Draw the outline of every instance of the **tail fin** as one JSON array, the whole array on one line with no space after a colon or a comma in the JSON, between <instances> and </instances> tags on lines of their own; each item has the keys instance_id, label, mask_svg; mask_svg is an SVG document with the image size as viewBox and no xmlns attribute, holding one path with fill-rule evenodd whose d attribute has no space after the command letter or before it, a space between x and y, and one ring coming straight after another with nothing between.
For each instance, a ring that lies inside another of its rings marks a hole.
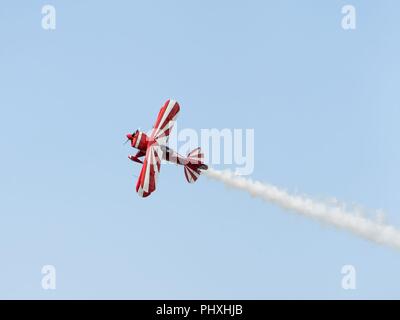
<instances>
[{"instance_id":1,"label":"tail fin","mask_svg":"<svg viewBox=\"0 0 400 320\"><path fill-rule=\"evenodd\" d=\"M186 178L189 183L193 183L197 180L201 173L201 170L207 170L208 166L203 163L204 157L203 153L202 153L200 148L196 148L188 154L187 159L187 163L184 167L184 171L185 175Z\"/></svg>"}]
</instances>

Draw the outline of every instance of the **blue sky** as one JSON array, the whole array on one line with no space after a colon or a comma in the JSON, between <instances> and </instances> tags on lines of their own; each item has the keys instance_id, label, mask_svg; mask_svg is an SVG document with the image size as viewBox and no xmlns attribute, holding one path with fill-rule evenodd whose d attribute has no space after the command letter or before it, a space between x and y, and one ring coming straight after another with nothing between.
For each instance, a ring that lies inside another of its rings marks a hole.
<instances>
[{"instance_id":1,"label":"blue sky","mask_svg":"<svg viewBox=\"0 0 400 320\"><path fill-rule=\"evenodd\" d=\"M181 105L179 128L250 128L255 130L255 168L253 178L317 197L334 196L348 203L355 202L372 209L383 209L390 223L400 226L399 120L400 112L398 18L399 2L393 1L237 1L8 1L0 4L0 147L0 298L33 298L42 299L81 298L164 299L224 298L251 299L286 298L352 299L357 298L400 298L400 253L295 215L204 178L193 185L186 184L182 170L173 166L162 166L157 192L147 199L138 198L134 190L139 167L126 159L131 149L122 145L126 133L140 127L145 130L150 128L162 103L168 98L175 98ZM41 7L46 4L54 4L57 14L57 30L47 32L41 28ZM346 4L355 5L357 12L357 30L346 31L341 28L341 7ZM342 290L340 269L346 264L353 264L357 272L357 290ZM47 264L55 265L57 272L57 290L43 290L41 268Z\"/></svg>"}]
</instances>

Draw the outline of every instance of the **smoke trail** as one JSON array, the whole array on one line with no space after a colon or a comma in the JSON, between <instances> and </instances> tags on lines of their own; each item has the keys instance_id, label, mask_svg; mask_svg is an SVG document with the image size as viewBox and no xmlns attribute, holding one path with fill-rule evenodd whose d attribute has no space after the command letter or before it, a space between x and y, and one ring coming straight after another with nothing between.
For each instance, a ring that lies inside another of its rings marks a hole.
<instances>
[{"instance_id":1,"label":"smoke trail","mask_svg":"<svg viewBox=\"0 0 400 320\"><path fill-rule=\"evenodd\" d=\"M223 182L225 185L246 191L253 196L278 205L286 209L334 226L341 229L347 230L357 235L376 243L389 246L400 250L400 230L396 229L395 227L378 222L359 215L355 211L351 211L303 196L292 195L281 189L275 186L255 181L238 176L228 171L221 172L210 168L210 169L204 172L209 178Z\"/></svg>"}]
</instances>

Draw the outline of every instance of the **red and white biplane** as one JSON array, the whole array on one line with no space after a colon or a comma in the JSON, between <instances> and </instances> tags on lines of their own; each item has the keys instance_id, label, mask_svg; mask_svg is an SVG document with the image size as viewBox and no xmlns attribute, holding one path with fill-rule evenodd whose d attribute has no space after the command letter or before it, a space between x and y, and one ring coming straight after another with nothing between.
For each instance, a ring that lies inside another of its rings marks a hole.
<instances>
[{"instance_id":1,"label":"red and white biplane","mask_svg":"<svg viewBox=\"0 0 400 320\"><path fill-rule=\"evenodd\" d=\"M184 173L186 178L189 183L194 183L202 172L202 170L207 170L208 166L203 163L204 156L199 147L190 152L187 157L183 157L167 146L169 136L174 124L180 109L179 104L173 100L167 100L160 111L150 136L138 130L131 134L127 134L126 136L132 147L138 149L137 154L127 157L131 160L142 164L142 168L136 184L136 190L140 197L146 197L155 191L157 178L160 171L161 160L166 160L184 166ZM144 156L144 160L139 159Z\"/></svg>"}]
</instances>

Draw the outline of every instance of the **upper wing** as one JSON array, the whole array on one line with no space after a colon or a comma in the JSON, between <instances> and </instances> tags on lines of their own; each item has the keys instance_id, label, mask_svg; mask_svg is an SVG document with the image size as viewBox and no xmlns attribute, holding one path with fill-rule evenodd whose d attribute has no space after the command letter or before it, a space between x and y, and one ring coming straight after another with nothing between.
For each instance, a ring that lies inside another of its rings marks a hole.
<instances>
[{"instance_id":1,"label":"upper wing","mask_svg":"<svg viewBox=\"0 0 400 320\"><path fill-rule=\"evenodd\" d=\"M158 144L155 143L150 146L147 149L142 168L137 182L136 189L137 193L142 197L148 197L151 193L155 191L157 178L160 171L161 160L162 156L162 151Z\"/></svg>"},{"instance_id":2,"label":"upper wing","mask_svg":"<svg viewBox=\"0 0 400 320\"><path fill-rule=\"evenodd\" d=\"M157 141L161 145L166 144L168 141L169 135L172 129L180 109L179 105L176 101L172 100L167 100L159 112L158 116L151 135L151 138Z\"/></svg>"}]
</instances>

